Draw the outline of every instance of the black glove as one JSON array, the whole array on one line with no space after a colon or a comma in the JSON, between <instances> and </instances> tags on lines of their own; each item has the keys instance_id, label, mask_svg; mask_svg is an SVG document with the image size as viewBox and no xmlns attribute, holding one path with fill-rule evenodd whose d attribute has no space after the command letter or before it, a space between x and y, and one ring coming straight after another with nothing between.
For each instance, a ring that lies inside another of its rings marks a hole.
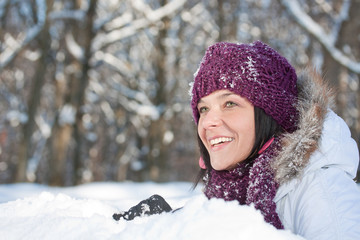
<instances>
[{"instance_id":1,"label":"black glove","mask_svg":"<svg viewBox=\"0 0 360 240\"><path fill-rule=\"evenodd\" d=\"M150 197L149 198L142 201L135 206L131 207L128 211L113 214L113 218L117 221L121 219L122 218L126 220L132 220L136 217L138 216L142 216L146 215L147 216L155 214L159 214L163 212L168 212L172 211L172 209L168 203L161 196L157 195L154 195Z\"/></svg>"}]
</instances>

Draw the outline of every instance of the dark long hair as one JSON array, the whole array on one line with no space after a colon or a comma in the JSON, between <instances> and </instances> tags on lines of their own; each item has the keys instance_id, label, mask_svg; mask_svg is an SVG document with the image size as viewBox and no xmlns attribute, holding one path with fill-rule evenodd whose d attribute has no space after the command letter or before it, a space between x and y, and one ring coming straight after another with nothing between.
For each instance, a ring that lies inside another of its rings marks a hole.
<instances>
[{"instance_id":1,"label":"dark long hair","mask_svg":"<svg viewBox=\"0 0 360 240\"><path fill-rule=\"evenodd\" d=\"M262 146L272 137L279 135L285 131L273 118L265 113L264 110L258 107L254 107L255 131L255 139L253 147L248 157L244 161L251 163L258 155L258 153ZM205 175L206 173L211 171L212 169L210 161L210 157L208 152L205 146L197 134L198 143L201 157L202 157L206 167L206 169L201 169L196 179L194 185L194 189L197 185Z\"/></svg>"}]
</instances>

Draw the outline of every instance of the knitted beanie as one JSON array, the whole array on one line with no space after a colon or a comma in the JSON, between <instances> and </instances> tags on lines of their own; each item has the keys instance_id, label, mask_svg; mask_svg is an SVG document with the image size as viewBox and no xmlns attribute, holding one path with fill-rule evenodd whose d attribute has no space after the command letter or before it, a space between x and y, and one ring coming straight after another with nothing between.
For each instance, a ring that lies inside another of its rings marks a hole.
<instances>
[{"instance_id":1,"label":"knitted beanie","mask_svg":"<svg viewBox=\"0 0 360 240\"><path fill-rule=\"evenodd\" d=\"M259 41L249 44L241 44L222 42L217 43L209 47L206 52L195 75L191 90L191 105L195 122L198 123L199 117L197 106L199 100L217 90L222 90L226 89L248 99L253 105L262 109L269 115L275 119L279 125L283 127L286 131L291 132L295 130L298 114L295 105L297 101L297 78L295 70L284 57L267 45Z\"/></svg>"}]
</instances>

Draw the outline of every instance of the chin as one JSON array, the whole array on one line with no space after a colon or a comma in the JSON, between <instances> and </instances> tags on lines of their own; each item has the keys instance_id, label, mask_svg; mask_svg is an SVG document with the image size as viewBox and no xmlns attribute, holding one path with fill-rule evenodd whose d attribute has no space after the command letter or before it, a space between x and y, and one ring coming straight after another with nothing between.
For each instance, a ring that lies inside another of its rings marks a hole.
<instances>
[{"instance_id":1,"label":"chin","mask_svg":"<svg viewBox=\"0 0 360 240\"><path fill-rule=\"evenodd\" d=\"M218 166L220 165L216 165L211 163L212 168L217 171L230 170L228 171L235 169L237 165L238 164L232 165L225 165L227 166L222 165Z\"/></svg>"},{"instance_id":2,"label":"chin","mask_svg":"<svg viewBox=\"0 0 360 240\"><path fill-rule=\"evenodd\" d=\"M227 170L229 166L218 165L211 163L212 168L215 170L219 171L223 170Z\"/></svg>"}]
</instances>

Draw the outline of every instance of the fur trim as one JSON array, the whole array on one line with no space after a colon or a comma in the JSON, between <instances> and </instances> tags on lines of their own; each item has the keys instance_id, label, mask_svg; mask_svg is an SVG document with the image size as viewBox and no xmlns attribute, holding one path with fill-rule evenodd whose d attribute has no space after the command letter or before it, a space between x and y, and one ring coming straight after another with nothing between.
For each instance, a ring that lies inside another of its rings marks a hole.
<instances>
[{"instance_id":1,"label":"fur trim","mask_svg":"<svg viewBox=\"0 0 360 240\"><path fill-rule=\"evenodd\" d=\"M275 181L281 185L293 179L301 177L305 168L309 162L310 156L318 149L321 138L323 125L327 113L333 105L333 94L331 90L321 77L315 70L305 69L298 76L297 84L298 88L298 101L297 109L299 113L298 127L297 130L291 133L286 133L281 136L281 147L276 158L275 158L272 166L275 172Z\"/></svg>"}]
</instances>

